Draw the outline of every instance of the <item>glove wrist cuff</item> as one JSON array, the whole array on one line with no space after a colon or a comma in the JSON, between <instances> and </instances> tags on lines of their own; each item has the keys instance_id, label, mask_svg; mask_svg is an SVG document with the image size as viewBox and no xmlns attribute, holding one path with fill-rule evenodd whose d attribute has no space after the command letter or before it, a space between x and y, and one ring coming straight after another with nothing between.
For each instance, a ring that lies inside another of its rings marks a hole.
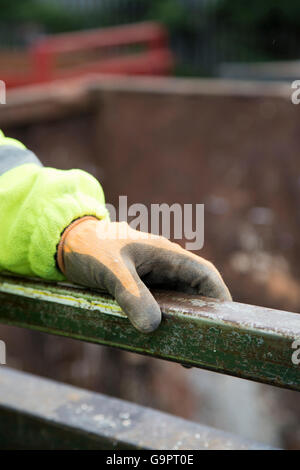
<instances>
[{"instance_id":1,"label":"glove wrist cuff","mask_svg":"<svg viewBox=\"0 0 300 470\"><path fill-rule=\"evenodd\" d=\"M57 253L56 257L57 261L57 264L60 270L64 275L65 273L65 269L63 253L63 249L65 240L67 236L74 227L77 226L83 222L87 220L100 220L94 216L84 216L74 221L68 226L66 227L61 236L57 249Z\"/></svg>"}]
</instances>

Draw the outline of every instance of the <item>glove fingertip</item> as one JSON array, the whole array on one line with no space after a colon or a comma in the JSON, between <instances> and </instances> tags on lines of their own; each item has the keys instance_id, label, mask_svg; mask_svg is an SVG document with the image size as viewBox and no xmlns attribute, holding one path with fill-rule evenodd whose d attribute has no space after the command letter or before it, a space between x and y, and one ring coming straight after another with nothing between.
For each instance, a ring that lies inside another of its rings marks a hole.
<instances>
[{"instance_id":1,"label":"glove fingertip","mask_svg":"<svg viewBox=\"0 0 300 470\"><path fill-rule=\"evenodd\" d=\"M144 315L137 320L139 321L134 321L134 322L131 320L135 327L142 333L148 334L154 332L159 326L161 322L161 312L158 306L158 310L154 312L152 311L150 315L144 316Z\"/></svg>"}]
</instances>

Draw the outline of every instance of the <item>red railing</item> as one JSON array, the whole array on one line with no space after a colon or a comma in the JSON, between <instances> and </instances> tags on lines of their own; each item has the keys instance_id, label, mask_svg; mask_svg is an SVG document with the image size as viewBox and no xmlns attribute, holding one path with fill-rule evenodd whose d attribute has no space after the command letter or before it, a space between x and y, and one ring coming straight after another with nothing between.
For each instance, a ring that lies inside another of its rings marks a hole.
<instances>
[{"instance_id":1,"label":"red railing","mask_svg":"<svg viewBox=\"0 0 300 470\"><path fill-rule=\"evenodd\" d=\"M50 36L45 39L39 41L28 50L29 73L22 75L16 70L6 76L1 76L0 78L5 81L8 88L33 84L46 83L56 80L76 78L92 73L135 75L165 75L171 72L173 65L173 61L168 42L168 35L164 27L156 23L142 23L138 24Z\"/></svg>"}]
</instances>

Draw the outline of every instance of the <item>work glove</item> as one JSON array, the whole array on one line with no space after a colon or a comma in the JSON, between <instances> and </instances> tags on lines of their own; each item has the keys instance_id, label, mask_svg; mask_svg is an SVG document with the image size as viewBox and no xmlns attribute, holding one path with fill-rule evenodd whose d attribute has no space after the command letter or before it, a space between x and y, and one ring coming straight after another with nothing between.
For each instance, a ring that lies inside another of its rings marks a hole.
<instances>
[{"instance_id":1,"label":"work glove","mask_svg":"<svg viewBox=\"0 0 300 470\"><path fill-rule=\"evenodd\" d=\"M156 301L146 286L160 287L225 300L231 300L231 296L221 276L212 263L192 253L163 237L134 230L125 222L111 222L104 220L100 221L93 217L84 217L72 223L64 232L59 243L57 254L57 260L59 267L68 280L78 284L107 291L114 297L133 325L140 331L144 333L149 333L155 330L161 322L161 311Z\"/></svg>"}]
</instances>

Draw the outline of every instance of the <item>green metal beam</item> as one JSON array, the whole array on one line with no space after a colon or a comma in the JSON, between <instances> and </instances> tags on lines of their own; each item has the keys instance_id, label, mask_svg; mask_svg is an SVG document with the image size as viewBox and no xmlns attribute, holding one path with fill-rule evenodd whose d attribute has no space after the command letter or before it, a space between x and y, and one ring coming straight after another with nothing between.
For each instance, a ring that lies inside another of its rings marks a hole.
<instances>
[{"instance_id":1,"label":"green metal beam","mask_svg":"<svg viewBox=\"0 0 300 470\"><path fill-rule=\"evenodd\" d=\"M134 329L115 301L108 295L67 285L46 283L41 281L4 276L0 276L0 323L23 327L123 349L134 352L181 363L185 365L207 369L243 378L300 391L300 365L293 364L291 355L295 352L292 348L293 341L300 338L300 315L298 314L231 302L219 302L194 296L171 292L153 292L163 312L163 321L158 330L149 335L141 334Z\"/></svg>"},{"instance_id":2,"label":"green metal beam","mask_svg":"<svg viewBox=\"0 0 300 470\"><path fill-rule=\"evenodd\" d=\"M125 450L143 449L204 450L254 450L271 449L266 445L255 443L234 435L128 402L60 383L2 367L0 373L0 449L42 449Z\"/></svg>"}]
</instances>

